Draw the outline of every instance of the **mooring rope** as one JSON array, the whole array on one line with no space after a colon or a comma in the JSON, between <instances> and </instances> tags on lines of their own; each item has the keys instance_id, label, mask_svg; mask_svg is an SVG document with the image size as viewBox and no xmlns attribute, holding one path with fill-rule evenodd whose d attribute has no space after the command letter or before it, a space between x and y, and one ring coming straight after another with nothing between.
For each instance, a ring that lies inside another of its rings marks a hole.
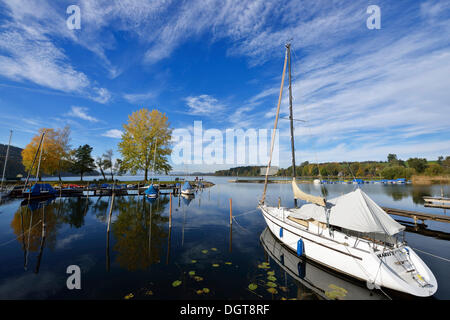
<instances>
[{"instance_id":1,"label":"mooring rope","mask_svg":"<svg viewBox=\"0 0 450 320\"><path fill-rule=\"evenodd\" d=\"M0 245L1 246L3 246L14 241L18 239L22 236L23 236L27 233L29 232L35 227L42 222L42 219L41 219L27 231L24 232L15 238L7 241L1 244Z\"/></svg>"},{"instance_id":2,"label":"mooring rope","mask_svg":"<svg viewBox=\"0 0 450 320\"><path fill-rule=\"evenodd\" d=\"M258 210L259 209L254 209L250 210L238 215L233 215L233 217L237 217L241 216L254 212Z\"/></svg>"}]
</instances>

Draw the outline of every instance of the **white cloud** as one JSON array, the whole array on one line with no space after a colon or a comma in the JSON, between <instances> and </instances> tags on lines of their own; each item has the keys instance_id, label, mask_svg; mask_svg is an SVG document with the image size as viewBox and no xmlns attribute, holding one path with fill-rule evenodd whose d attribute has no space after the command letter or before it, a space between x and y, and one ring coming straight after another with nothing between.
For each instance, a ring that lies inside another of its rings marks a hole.
<instances>
[{"instance_id":1,"label":"white cloud","mask_svg":"<svg viewBox=\"0 0 450 320\"><path fill-rule=\"evenodd\" d=\"M103 136L113 138L120 139L122 136L123 132L120 130L116 129L111 129L101 135Z\"/></svg>"},{"instance_id":2,"label":"white cloud","mask_svg":"<svg viewBox=\"0 0 450 320\"><path fill-rule=\"evenodd\" d=\"M78 118L92 122L98 122L99 120L87 114L88 108L75 106L72 106L71 109L72 110L68 113L66 114L69 116Z\"/></svg>"},{"instance_id":3,"label":"white cloud","mask_svg":"<svg viewBox=\"0 0 450 320\"><path fill-rule=\"evenodd\" d=\"M189 113L195 115L210 115L215 114L222 111L225 107L215 98L208 95L205 94L197 96L190 96L184 99L189 107Z\"/></svg>"}]
</instances>

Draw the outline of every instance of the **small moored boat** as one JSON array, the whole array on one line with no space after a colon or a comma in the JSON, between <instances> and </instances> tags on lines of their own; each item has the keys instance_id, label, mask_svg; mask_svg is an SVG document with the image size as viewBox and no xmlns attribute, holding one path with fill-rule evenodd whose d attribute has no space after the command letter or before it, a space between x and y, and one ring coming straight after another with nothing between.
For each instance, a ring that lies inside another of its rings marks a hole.
<instances>
[{"instance_id":1,"label":"small moored boat","mask_svg":"<svg viewBox=\"0 0 450 320\"><path fill-rule=\"evenodd\" d=\"M187 195L193 195L194 193L194 189L191 184L187 181L183 184L183 185L181 189L181 193Z\"/></svg>"}]
</instances>

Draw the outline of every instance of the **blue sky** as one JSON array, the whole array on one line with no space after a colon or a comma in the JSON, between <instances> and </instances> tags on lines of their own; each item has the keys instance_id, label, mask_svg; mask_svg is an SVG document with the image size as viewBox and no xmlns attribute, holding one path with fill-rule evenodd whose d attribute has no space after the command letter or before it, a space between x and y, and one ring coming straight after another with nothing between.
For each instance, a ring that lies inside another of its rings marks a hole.
<instances>
[{"instance_id":1,"label":"blue sky","mask_svg":"<svg viewBox=\"0 0 450 320\"><path fill-rule=\"evenodd\" d=\"M10 129L14 130L13 144L23 148L41 127L59 128L70 124L72 131L72 147L88 143L94 147L94 155L100 155L107 149L117 150L120 133L128 115L142 107L155 108L166 113L173 128L192 128L195 120L202 120L204 129L248 128L272 128L284 56L284 44L292 38L294 118L307 120L306 124L296 123L296 161L346 161L385 160L388 153L396 153L400 158L425 157L432 159L450 154L450 3L446 1L209 1L132 0L122 1L36 1L0 0L0 143L7 143ZM290 157L289 126L287 121L280 120L280 166L288 166ZM74 4L80 6L81 30L68 30L66 7ZM369 30L366 25L368 5L378 5L381 10L381 29ZM212 171L227 165L192 166L188 170ZM289 110L286 86L281 109L285 116Z\"/></svg>"}]
</instances>

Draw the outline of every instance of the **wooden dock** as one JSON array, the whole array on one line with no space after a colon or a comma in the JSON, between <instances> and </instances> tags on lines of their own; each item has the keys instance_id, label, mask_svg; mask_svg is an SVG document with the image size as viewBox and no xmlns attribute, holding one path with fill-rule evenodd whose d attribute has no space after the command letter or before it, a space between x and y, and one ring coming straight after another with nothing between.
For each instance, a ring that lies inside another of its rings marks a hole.
<instances>
[{"instance_id":1,"label":"wooden dock","mask_svg":"<svg viewBox=\"0 0 450 320\"><path fill-rule=\"evenodd\" d=\"M437 214L431 214L413 211L398 209L383 207L381 208L389 214L411 218L413 219L416 224L418 220L424 221L429 220L441 222L450 223L450 216Z\"/></svg>"}]
</instances>

